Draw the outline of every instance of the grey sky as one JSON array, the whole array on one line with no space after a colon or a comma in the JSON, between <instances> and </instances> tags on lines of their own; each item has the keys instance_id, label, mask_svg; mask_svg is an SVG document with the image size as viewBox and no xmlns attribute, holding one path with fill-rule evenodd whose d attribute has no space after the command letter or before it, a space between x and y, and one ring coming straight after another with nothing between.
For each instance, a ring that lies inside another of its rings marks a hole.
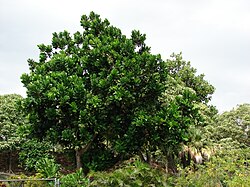
<instances>
[{"instance_id":1,"label":"grey sky","mask_svg":"<svg viewBox=\"0 0 250 187\"><path fill-rule=\"evenodd\" d=\"M36 46L41 43L50 44L52 33L67 30L72 33L80 29L80 19L81 15L94 11L110 21L112 25L119 27L125 35L130 35L131 30L136 29L147 35L147 43L151 48L153 53L160 53L165 59L169 57L172 52L178 53L182 51L184 59L191 62L192 66L196 67L198 72L206 74L206 80L216 87L216 91L211 102L221 111L229 110L238 104L245 103L250 103L250 15L250 0L244 0L132 0L73 0L69 1L63 0L0 0L0 94L14 93L18 93L25 96L25 91L20 80L21 73L28 72L27 58L38 59L38 50Z\"/></svg>"}]
</instances>

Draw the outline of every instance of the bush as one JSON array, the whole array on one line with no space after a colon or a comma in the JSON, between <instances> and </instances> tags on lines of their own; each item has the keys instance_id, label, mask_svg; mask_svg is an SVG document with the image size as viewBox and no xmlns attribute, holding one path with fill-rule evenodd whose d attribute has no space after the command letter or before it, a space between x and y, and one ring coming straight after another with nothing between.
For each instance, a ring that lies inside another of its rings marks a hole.
<instances>
[{"instance_id":1,"label":"bush","mask_svg":"<svg viewBox=\"0 0 250 187\"><path fill-rule=\"evenodd\" d=\"M36 171L42 175L42 177L47 178L54 178L58 176L59 169L59 165L55 163L55 160L54 159L44 158L42 159L41 159L37 162L35 167Z\"/></svg>"},{"instance_id":2,"label":"bush","mask_svg":"<svg viewBox=\"0 0 250 187\"><path fill-rule=\"evenodd\" d=\"M219 152L208 162L203 165L198 166L198 170L194 171L189 168L183 169L185 170L180 170L179 177L175 178L174 182L176 186L193 186L197 187L202 186L210 187L219 186L227 186L232 187L241 186L246 187L250 185L250 171L249 167L250 161L250 149L236 149L228 151L224 150Z\"/></svg>"},{"instance_id":3,"label":"bush","mask_svg":"<svg viewBox=\"0 0 250 187\"><path fill-rule=\"evenodd\" d=\"M83 171L84 170L80 169L78 170L74 173L63 176L60 179L60 186L63 187L71 187L69 186L76 187L84 187L88 185L89 181L88 179L84 177Z\"/></svg>"},{"instance_id":4,"label":"bush","mask_svg":"<svg viewBox=\"0 0 250 187\"><path fill-rule=\"evenodd\" d=\"M30 171L34 171L35 169L36 164L40 159L47 158L53 158L53 157L50 153L52 146L49 142L41 141L35 139L31 139L25 142L21 145L21 149L19 155L19 159L21 163L25 170Z\"/></svg>"},{"instance_id":5,"label":"bush","mask_svg":"<svg viewBox=\"0 0 250 187\"><path fill-rule=\"evenodd\" d=\"M9 178L10 180L13 179L31 179L27 181L25 181L25 185L23 186L28 187L52 187L54 186L54 182L52 181L41 181L37 180L36 182L36 179L41 179L42 177L42 175L38 173L38 174L30 176L27 176L23 174L22 175L14 176L13 176ZM8 182L9 185L7 185L7 187L9 186L14 187L18 187L21 186L20 182Z\"/></svg>"},{"instance_id":6,"label":"bush","mask_svg":"<svg viewBox=\"0 0 250 187\"><path fill-rule=\"evenodd\" d=\"M110 187L115 186L113 187L124 186L131 186L135 187L140 186L168 186L167 183L167 175L160 171L161 170L153 169L148 165L139 161L134 162L124 166L121 168L109 173L110 172L98 172L91 174L90 173L92 179L93 177L93 182L90 183L90 186L96 187L97 186Z\"/></svg>"},{"instance_id":7,"label":"bush","mask_svg":"<svg viewBox=\"0 0 250 187\"><path fill-rule=\"evenodd\" d=\"M90 174L94 180L89 185L94 187L101 186L106 187L131 186L135 187L140 186L167 186L190 187L212 187L221 186L236 187L240 186L244 187L248 187L250 183L250 170L249 166L250 162L250 149L235 149L230 151L224 150L220 151L209 161L202 165L195 165L195 167L192 165L184 169L179 168L179 173L173 175L167 174L161 170L155 169L144 163L137 161L126 164L117 169L112 172L98 172Z\"/></svg>"}]
</instances>

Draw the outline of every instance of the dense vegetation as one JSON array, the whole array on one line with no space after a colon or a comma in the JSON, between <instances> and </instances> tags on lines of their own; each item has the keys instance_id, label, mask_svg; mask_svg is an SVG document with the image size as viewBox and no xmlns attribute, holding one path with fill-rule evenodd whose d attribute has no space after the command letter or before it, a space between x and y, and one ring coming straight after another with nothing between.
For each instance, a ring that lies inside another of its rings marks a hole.
<instances>
[{"instance_id":1,"label":"dense vegetation","mask_svg":"<svg viewBox=\"0 0 250 187\"><path fill-rule=\"evenodd\" d=\"M204 79L204 75L197 75L196 69L191 66L190 62L183 60L181 54L173 54L169 59L163 60L160 55L151 54L150 47L146 45L146 35L136 31L132 31L130 39L117 28L111 25L107 19L102 20L99 15L91 12L89 16L82 16L81 23L83 30L72 35L66 31L53 34L52 45L38 45L40 52L39 61L28 59L30 72L22 75L21 80L27 90L27 97L23 98L16 94L0 96L0 159L2 159L1 170L19 172L24 173L15 177L48 178L59 177L63 186L249 186L250 182L249 164L250 160L249 150L250 140L249 136L250 118L250 104L240 105L230 111L219 114L214 106L208 105L215 88ZM50 185L43 182L29 185L41 186Z\"/></svg>"}]
</instances>

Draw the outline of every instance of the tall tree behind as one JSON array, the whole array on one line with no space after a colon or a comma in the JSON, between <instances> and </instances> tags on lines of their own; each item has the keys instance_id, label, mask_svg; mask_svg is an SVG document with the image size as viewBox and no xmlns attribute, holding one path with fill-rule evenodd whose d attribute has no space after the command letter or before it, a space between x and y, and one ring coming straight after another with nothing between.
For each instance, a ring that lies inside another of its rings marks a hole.
<instances>
[{"instance_id":1,"label":"tall tree behind","mask_svg":"<svg viewBox=\"0 0 250 187\"><path fill-rule=\"evenodd\" d=\"M188 159L183 162L190 163L191 158L187 155L186 148L187 146L195 149L199 149L203 146L201 140L202 134L202 130L204 127L212 122L213 117L217 112L214 106L210 106L209 102L215 89L205 78L205 74L197 74L197 70L193 67L192 67L190 62L183 60L181 52L180 54L172 54L170 60L169 58L166 62L168 73L168 80L166 81L167 87L161 98L163 105L166 108L171 111L173 108L177 108L177 112L173 116L169 116L165 119L168 123L179 124L179 128L183 129L183 132L185 139L186 140L181 142L185 144L178 143L173 146L167 146L167 149L165 155L167 155L167 159L171 170L176 170L176 163L175 163L179 156L179 152L182 151L182 154ZM163 138L167 142L171 141L166 137L170 137L165 134ZM186 166L188 164L182 163Z\"/></svg>"},{"instance_id":2,"label":"tall tree behind","mask_svg":"<svg viewBox=\"0 0 250 187\"><path fill-rule=\"evenodd\" d=\"M246 104L243 104L239 105L230 111L228 111L218 115L214 123L206 127L206 133L205 131L206 139L210 140L213 145L224 148L230 148L249 147L250 145L250 104L244 103Z\"/></svg>"},{"instance_id":3,"label":"tall tree behind","mask_svg":"<svg viewBox=\"0 0 250 187\"><path fill-rule=\"evenodd\" d=\"M15 94L11 94L7 95L0 95L0 150L3 151L8 152L9 156L8 159L8 170L11 171L11 164L12 152L16 150L17 149L20 142L20 137L18 133L18 129L20 126L25 124L25 118L23 112L19 110L19 108L16 103L20 102L23 98L19 95Z\"/></svg>"}]
</instances>

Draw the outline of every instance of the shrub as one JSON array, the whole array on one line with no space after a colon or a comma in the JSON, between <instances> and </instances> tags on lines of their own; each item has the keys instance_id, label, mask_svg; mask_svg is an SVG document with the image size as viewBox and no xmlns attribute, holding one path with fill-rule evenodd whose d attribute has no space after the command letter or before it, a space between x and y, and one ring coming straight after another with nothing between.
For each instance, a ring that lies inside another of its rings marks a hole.
<instances>
[{"instance_id":1,"label":"shrub","mask_svg":"<svg viewBox=\"0 0 250 187\"><path fill-rule=\"evenodd\" d=\"M28 179L30 180L25 181L25 185L23 186L28 187L52 187L54 186L54 182L52 181L41 181L37 180L36 182L36 179L41 179L42 177L42 175L38 173L38 174L30 176L27 176L23 174L17 176L13 176L8 179ZM6 186L17 187L22 186L21 183L22 182L8 182L9 185Z\"/></svg>"},{"instance_id":2,"label":"shrub","mask_svg":"<svg viewBox=\"0 0 250 187\"><path fill-rule=\"evenodd\" d=\"M135 187L140 186L168 186L167 183L167 175L162 172L159 170L151 168L150 166L146 164L139 161L134 161L136 162L131 163L120 168L112 172L98 172L91 174L94 181L90 183L90 186L97 186L110 187L115 186L113 187L122 186L131 186Z\"/></svg>"},{"instance_id":3,"label":"shrub","mask_svg":"<svg viewBox=\"0 0 250 187\"><path fill-rule=\"evenodd\" d=\"M215 156L208 162L203 165L198 166L198 170L194 171L189 168L184 169L180 170L179 177L174 177L174 182L176 186L193 186L197 187L201 186L202 187L227 186L232 187L241 186L245 187L249 186L250 182L250 171L249 167L250 161L250 149L235 149L230 151L224 150L218 152L216 156Z\"/></svg>"},{"instance_id":4,"label":"shrub","mask_svg":"<svg viewBox=\"0 0 250 187\"><path fill-rule=\"evenodd\" d=\"M54 178L58 176L59 169L59 165L55 163L55 160L54 159L44 158L42 159L41 159L37 162L35 167L36 171L42 175L42 177L49 178Z\"/></svg>"},{"instance_id":5,"label":"shrub","mask_svg":"<svg viewBox=\"0 0 250 187\"><path fill-rule=\"evenodd\" d=\"M21 145L21 149L19 155L19 159L21 163L25 170L30 171L34 171L37 161L38 161L43 158L52 158L52 154L51 156L50 151L52 149L52 145L49 142L41 141L35 139L31 139L25 142Z\"/></svg>"},{"instance_id":6,"label":"shrub","mask_svg":"<svg viewBox=\"0 0 250 187\"><path fill-rule=\"evenodd\" d=\"M83 171L84 170L80 169L78 170L74 173L66 175L61 177L60 182L60 186L63 187L71 187L69 186L76 187L84 187L88 185L89 181L88 179L84 177Z\"/></svg>"}]
</instances>

